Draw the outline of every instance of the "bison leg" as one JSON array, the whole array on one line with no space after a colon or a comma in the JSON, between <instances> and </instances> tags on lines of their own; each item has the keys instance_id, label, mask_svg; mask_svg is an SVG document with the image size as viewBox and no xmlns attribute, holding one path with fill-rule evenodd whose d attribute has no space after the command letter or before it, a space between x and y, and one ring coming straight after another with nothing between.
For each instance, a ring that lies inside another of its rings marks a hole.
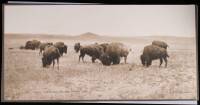
<instances>
[{"instance_id":1,"label":"bison leg","mask_svg":"<svg viewBox=\"0 0 200 105\"><path fill-rule=\"evenodd\" d=\"M167 67L167 58L165 57L163 58L165 62L165 67Z\"/></svg>"},{"instance_id":2,"label":"bison leg","mask_svg":"<svg viewBox=\"0 0 200 105\"><path fill-rule=\"evenodd\" d=\"M149 60L147 63L147 67L148 67L152 64L152 60Z\"/></svg>"},{"instance_id":3,"label":"bison leg","mask_svg":"<svg viewBox=\"0 0 200 105\"><path fill-rule=\"evenodd\" d=\"M124 57L125 65L126 63L127 57Z\"/></svg>"},{"instance_id":4,"label":"bison leg","mask_svg":"<svg viewBox=\"0 0 200 105\"><path fill-rule=\"evenodd\" d=\"M151 61L149 57L146 57L146 64L145 62L146 67L149 67L150 66L152 61Z\"/></svg>"},{"instance_id":5,"label":"bison leg","mask_svg":"<svg viewBox=\"0 0 200 105\"><path fill-rule=\"evenodd\" d=\"M81 57L83 62L84 62L84 58L85 54L80 54L79 57L79 61L80 63L80 59Z\"/></svg>"},{"instance_id":6,"label":"bison leg","mask_svg":"<svg viewBox=\"0 0 200 105\"><path fill-rule=\"evenodd\" d=\"M95 63L96 58L94 57L92 57L92 63Z\"/></svg>"},{"instance_id":7,"label":"bison leg","mask_svg":"<svg viewBox=\"0 0 200 105\"><path fill-rule=\"evenodd\" d=\"M63 52L59 54L61 54L61 56L63 56Z\"/></svg>"},{"instance_id":8,"label":"bison leg","mask_svg":"<svg viewBox=\"0 0 200 105\"><path fill-rule=\"evenodd\" d=\"M162 58L160 58L160 64L159 66L160 68L163 62Z\"/></svg>"},{"instance_id":9,"label":"bison leg","mask_svg":"<svg viewBox=\"0 0 200 105\"><path fill-rule=\"evenodd\" d=\"M84 63L84 56L82 56L82 60Z\"/></svg>"},{"instance_id":10,"label":"bison leg","mask_svg":"<svg viewBox=\"0 0 200 105\"><path fill-rule=\"evenodd\" d=\"M81 55L79 55L79 61L80 63L80 59Z\"/></svg>"},{"instance_id":11,"label":"bison leg","mask_svg":"<svg viewBox=\"0 0 200 105\"><path fill-rule=\"evenodd\" d=\"M80 58L82 58L82 55L79 55L79 61L80 63Z\"/></svg>"},{"instance_id":12,"label":"bison leg","mask_svg":"<svg viewBox=\"0 0 200 105\"><path fill-rule=\"evenodd\" d=\"M39 54L39 56L42 52L42 49L40 49Z\"/></svg>"},{"instance_id":13,"label":"bison leg","mask_svg":"<svg viewBox=\"0 0 200 105\"><path fill-rule=\"evenodd\" d=\"M57 59L58 71L59 69L59 58L57 58Z\"/></svg>"},{"instance_id":14,"label":"bison leg","mask_svg":"<svg viewBox=\"0 0 200 105\"><path fill-rule=\"evenodd\" d=\"M53 67L54 69L55 62L53 59Z\"/></svg>"}]
</instances>

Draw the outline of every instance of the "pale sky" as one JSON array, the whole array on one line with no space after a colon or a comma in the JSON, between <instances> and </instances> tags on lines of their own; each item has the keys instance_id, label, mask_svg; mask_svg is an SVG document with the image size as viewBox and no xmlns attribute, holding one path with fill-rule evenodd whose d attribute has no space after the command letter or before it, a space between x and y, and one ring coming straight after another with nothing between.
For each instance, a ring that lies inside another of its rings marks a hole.
<instances>
[{"instance_id":1,"label":"pale sky","mask_svg":"<svg viewBox=\"0 0 200 105\"><path fill-rule=\"evenodd\" d=\"M4 33L22 33L45 34L55 34L78 35L87 32L92 32L100 35L123 36L157 35L184 36L195 36L195 5L17 5L6 5L4 9Z\"/></svg>"}]
</instances>

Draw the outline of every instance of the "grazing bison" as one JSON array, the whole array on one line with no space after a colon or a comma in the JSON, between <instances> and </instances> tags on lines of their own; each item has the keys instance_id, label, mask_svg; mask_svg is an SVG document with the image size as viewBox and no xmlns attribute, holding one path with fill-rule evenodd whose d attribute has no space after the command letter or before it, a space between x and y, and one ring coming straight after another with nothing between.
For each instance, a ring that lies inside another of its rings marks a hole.
<instances>
[{"instance_id":1,"label":"grazing bison","mask_svg":"<svg viewBox=\"0 0 200 105\"><path fill-rule=\"evenodd\" d=\"M31 41L27 41L25 45L25 49L30 49L34 50L39 48L39 46L41 43L41 42L37 40L33 40Z\"/></svg>"},{"instance_id":2,"label":"grazing bison","mask_svg":"<svg viewBox=\"0 0 200 105\"><path fill-rule=\"evenodd\" d=\"M160 59L160 64L159 68L160 67L163 61L164 58L165 63L165 67L167 67L167 57L169 57L169 56L166 49L153 45L149 45L145 47L144 48L143 53L140 57L142 64L147 67L151 65L152 61L153 60Z\"/></svg>"},{"instance_id":3,"label":"grazing bison","mask_svg":"<svg viewBox=\"0 0 200 105\"><path fill-rule=\"evenodd\" d=\"M101 54L103 53L103 47L98 45L99 44L93 44L85 46L81 46L80 43L75 43L74 50L78 53L80 50L79 61L80 63L80 58L82 58L83 63L84 61L84 57L86 54L92 57L92 63L94 63L96 59L99 59Z\"/></svg>"},{"instance_id":4,"label":"grazing bison","mask_svg":"<svg viewBox=\"0 0 200 105\"><path fill-rule=\"evenodd\" d=\"M57 48L54 46L46 46L43 53L42 61L43 67L45 67L50 66L53 61L53 68L55 64L55 61L53 60L57 59L58 70L59 68L59 57L61 56L59 51L58 48Z\"/></svg>"},{"instance_id":5,"label":"grazing bison","mask_svg":"<svg viewBox=\"0 0 200 105\"><path fill-rule=\"evenodd\" d=\"M41 43L39 47L40 49L39 54L41 54L43 50L44 50L46 46L50 45L54 45L53 44L52 42L47 42L45 43Z\"/></svg>"},{"instance_id":6,"label":"grazing bison","mask_svg":"<svg viewBox=\"0 0 200 105\"><path fill-rule=\"evenodd\" d=\"M107 46L105 49L104 54L101 55L101 60L102 64L105 64L106 61L110 62L111 60L111 63L115 64L119 64L120 62L120 57L124 57L124 60L126 64L127 57L129 53L129 50L128 49L124 44L115 42L116 43L111 43L105 46Z\"/></svg>"},{"instance_id":7,"label":"grazing bison","mask_svg":"<svg viewBox=\"0 0 200 105\"><path fill-rule=\"evenodd\" d=\"M62 57L64 52L65 53L67 54L67 47L68 49L67 45L64 44L64 42L57 42L53 45L58 48L61 55Z\"/></svg>"},{"instance_id":8,"label":"grazing bison","mask_svg":"<svg viewBox=\"0 0 200 105\"><path fill-rule=\"evenodd\" d=\"M162 41L160 41L154 40L152 43L152 45L154 45L167 49L168 46L167 43L166 43Z\"/></svg>"}]
</instances>

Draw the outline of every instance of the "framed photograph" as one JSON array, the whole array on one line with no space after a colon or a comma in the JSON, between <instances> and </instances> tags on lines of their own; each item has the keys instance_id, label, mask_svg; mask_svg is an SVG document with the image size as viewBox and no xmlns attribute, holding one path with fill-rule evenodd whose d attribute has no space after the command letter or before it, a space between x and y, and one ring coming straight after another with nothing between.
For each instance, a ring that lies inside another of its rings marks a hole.
<instances>
[{"instance_id":1,"label":"framed photograph","mask_svg":"<svg viewBox=\"0 0 200 105\"><path fill-rule=\"evenodd\" d=\"M83 5L14 5L5 4L3 8L4 33L3 38L3 53L2 84L1 88L2 94L2 100L6 102L43 101L51 102L90 101L94 102L113 101L125 102L144 101L172 101L177 100L184 101L186 100L194 102L198 99L198 88L197 84L198 78L197 28L197 10L195 5L91 5L87 4Z\"/></svg>"}]
</instances>

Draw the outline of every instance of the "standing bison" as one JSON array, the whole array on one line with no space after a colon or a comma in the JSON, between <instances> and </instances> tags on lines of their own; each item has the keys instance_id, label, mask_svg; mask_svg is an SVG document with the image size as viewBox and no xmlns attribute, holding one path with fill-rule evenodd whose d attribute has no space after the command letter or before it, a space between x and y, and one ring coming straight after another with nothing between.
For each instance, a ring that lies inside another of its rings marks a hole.
<instances>
[{"instance_id":1,"label":"standing bison","mask_svg":"<svg viewBox=\"0 0 200 105\"><path fill-rule=\"evenodd\" d=\"M31 41L27 41L25 45L25 49L30 49L34 50L39 48L39 46L41 43L41 42L37 40L33 40Z\"/></svg>"},{"instance_id":2,"label":"standing bison","mask_svg":"<svg viewBox=\"0 0 200 105\"><path fill-rule=\"evenodd\" d=\"M164 58L165 63L165 67L167 67L167 57L169 57L169 56L166 49L153 45L149 45L145 47L144 48L143 53L140 57L142 64L147 67L151 65L152 61L153 60L160 59L160 64L159 68L162 64Z\"/></svg>"},{"instance_id":3,"label":"standing bison","mask_svg":"<svg viewBox=\"0 0 200 105\"><path fill-rule=\"evenodd\" d=\"M57 42L53 45L58 48L61 55L62 57L64 52L65 53L67 54L67 47L68 49L67 45L64 44L64 42Z\"/></svg>"},{"instance_id":4,"label":"standing bison","mask_svg":"<svg viewBox=\"0 0 200 105\"><path fill-rule=\"evenodd\" d=\"M50 45L54 45L53 44L52 42L47 42L45 43L41 43L39 47L40 49L39 54L41 54L43 50L44 50L46 46Z\"/></svg>"},{"instance_id":5,"label":"standing bison","mask_svg":"<svg viewBox=\"0 0 200 105\"><path fill-rule=\"evenodd\" d=\"M120 57L124 57L124 60L126 64L127 57L129 53L129 50L128 49L124 44L115 42L116 43L111 43L105 46L108 46L106 47L104 52L101 56L100 58L102 63L102 64L107 65L111 65L111 63L115 64L119 64L120 62Z\"/></svg>"},{"instance_id":6,"label":"standing bison","mask_svg":"<svg viewBox=\"0 0 200 105\"><path fill-rule=\"evenodd\" d=\"M84 56L87 55L91 56L92 58L92 63L94 63L96 59L99 59L101 54L103 53L103 47L97 44L93 44L85 46L81 46L80 43L75 43L74 48L74 49L76 52L77 54L80 50L79 61L80 63L80 58L82 58L83 63L84 61Z\"/></svg>"},{"instance_id":7,"label":"standing bison","mask_svg":"<svg viewBox=\"0 0 200 105\"><path fill-rule=\"evenodd\" d=\"M61 56L59 51L58 48L57 48L54 46L46 46L43 53L42 61L43 67L46 67L51 65L53 61L53 68L55 64L55 61L53 60L57 59L58 70L59 68L59 57Z\"/></svg>"},{"instance_id":8,"label":"standing bison","mask_svg":"<svg viewBox=\"0 0 200 105\"><path fill-rule=\"evenodd\" d=\"M166 43L162 41L160 41L154 40L152 43L152 45L154 45L167 49L168 46L167 43Z\"/></svg>"}]
</instances>

